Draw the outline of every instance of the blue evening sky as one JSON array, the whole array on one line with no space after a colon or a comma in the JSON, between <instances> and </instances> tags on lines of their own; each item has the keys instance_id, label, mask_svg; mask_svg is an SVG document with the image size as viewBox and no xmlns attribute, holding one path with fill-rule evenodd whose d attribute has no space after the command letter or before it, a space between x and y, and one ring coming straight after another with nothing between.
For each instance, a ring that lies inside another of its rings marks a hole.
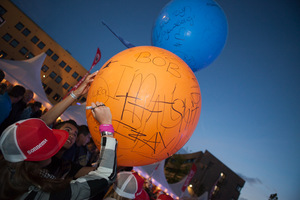
<instances>
[{"instance_id":1,"label":"blue evening sky","mask_svg":"<svg viewBox=\"0 0 300 200\"><path fill-rule=\"evenodd\" d=\"M208 150L226 165L247 181L242 191L239 200L267 200L270 194L278 193L279 199L288 200L299 199L300 195L300 105L300 0L216 0L227 16L229 30L226 44L223 50L216 60L209 66L195 73L201 89L202 97L202 109L200 118L197 128L185 147L190 152L203 151ZM126 48L100 21L103 20L118 34L136 46L151 45L151 32L153 24L160 11L170 0L64 0L13 0L13 2L57 42L71 53L76 60L88 69L91 65L95 55L97 47L101 49L102 59L93 71L98 70L108 59Z\"/></svg>"}]
</instances>

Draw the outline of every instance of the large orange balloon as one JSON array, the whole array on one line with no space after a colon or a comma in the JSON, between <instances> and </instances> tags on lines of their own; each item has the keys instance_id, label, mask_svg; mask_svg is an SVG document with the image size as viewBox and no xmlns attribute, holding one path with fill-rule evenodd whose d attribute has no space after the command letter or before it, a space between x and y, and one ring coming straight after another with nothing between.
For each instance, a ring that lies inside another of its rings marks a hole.
<instances>
[{"instance_id":1,"label":"large orange balloon","mask_svg":"<svg viewBox=\"0 0 300 200\"><path fill-rule=\"evenodd\" d=\"M193 72L183 60L171 52L161 48L150 46L141 46L124 50L113 57L104 64L98 73L93 82L87 97L87 106L91 106L91 102L102 102L111 109L113 120L113 124L115 131L115 137L118 141L117 154L117 161L119 166L139 166L151 164L167 158L177 152L188 141L196 127L200 116L201 104L201 97L200 88L196 78ZM93 138L98 148L100 148L100 141L99 124L94 118L90 110L86 110L88 126Z\"/></svg>"}]
</instances>

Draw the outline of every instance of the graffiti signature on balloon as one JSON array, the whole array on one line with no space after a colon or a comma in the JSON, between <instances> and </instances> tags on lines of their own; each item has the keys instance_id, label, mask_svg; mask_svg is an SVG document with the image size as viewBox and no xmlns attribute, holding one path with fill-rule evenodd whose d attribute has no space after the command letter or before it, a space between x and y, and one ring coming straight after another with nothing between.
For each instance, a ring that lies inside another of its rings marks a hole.
<instances>
[{"instance_id":1,"label":"graffiti signature on balloon","mask_svg":"<svg viewBox=\"0 0 300 200\"><path fill-rule=\"evenodd\" d=\"M159 28L161 29L155 36L157 39L157 41L165 40L169 40L173 31L176 30L176 31L173 35L175 39L180 40L184 40L184 33L189 30L183 25L193 26L194 24L194 20L190 13L191 13L191 8L187 6L183 7L183 8L175 10L172 14L174 16L170 16L166 17L164 15L165 18L160 24ZM165 30L164 31L164 26L171 26ZM180 37L177 36L181 35L180 36ZM172 25L170 24L173 23Z\"/></svg>"},{"instance_id":2,"label":"graffiti signature on balloon","mask_svg":"<svg viewBox=\"0 0 300 200\"><path fill-rule=\"evenodd\" d=\"M177 85L173 84L173 88L169 91L157 91L158 81L154 73L145 74L140 72L131 66L121 65L120 71L121 75L116 87L115 91L110 91L106 82L105 77L103 78L102 83L93 95L98 98L114 101L118 101L121 106L122 111L119 116L113 116L113 120L118 123L115 127L115 132L120 135L135 142L135 145L131 148L134 150L146 146L152 150L155 155L158 147L165 149L168 145L164 140L164 134L168 134L173 131L181 132L186 129L192 124L197 123L196 118L200 108L200 101L201 97L199 92L191 92L189 96L183 98L177 91ZM141 52L137 57L136 64L150 62L159 67L165 67L166 72L177 78L181 78L180 69L178 66L162 57L151 57L151 53L147 52ZM153 135L153 131L149 134L147 130L151 130L149 126L153 126L154 121L157 131L150 139L147 135ZM195 84L189 86L197 91L200 89L196 79L192 78ZM179 136L174 136L173 141L174 139ZM144 94L146 90L147 95Z\"/></svg>"}]
</instances>

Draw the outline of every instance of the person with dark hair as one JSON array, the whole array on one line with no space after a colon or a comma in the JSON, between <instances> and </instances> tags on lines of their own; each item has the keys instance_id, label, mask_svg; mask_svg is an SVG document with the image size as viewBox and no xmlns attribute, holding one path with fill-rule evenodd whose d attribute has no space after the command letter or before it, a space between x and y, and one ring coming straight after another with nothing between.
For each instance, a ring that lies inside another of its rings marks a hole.
<instances>
[{"instance_id":1,"label":"person with dark hair","mask_svg":"<svg viewBox=\"0 0 300 200\"><path fill-rule=\"evenodd\" d=\"M31 118L40 118L42 115L43 111L39 109L40 110L35 111L37 112L32 113Z\"/></svg>"},{"instance_id":2,"label":"person with dark hair","mask_svg":"<svg viewBox=\"0 0 300 200\"><path fill-rule=\"evenodd\" d=\"M15 85L10 91L5 93L2 95L0 95L0 125L8 116L12 109L12 104L15 103L19 102L23 97L25 93L26 89L23 86L19 85Z\"/></svg>"},{"instance_id":3,"label":"person with dark hair","mask_svg":"<svg viewBox=\"0 0 300 200\"><path fill-rule=\"evenodd\" d=\"M3 70L1 68L0 71L0 84L5 77L5 74Z\"/></svg>"},{"instance_id":4,"label":"person with dark hair","mask_svg":"<svg viewBox=\"0 0 300 200\"><path fill-rule=\"evenodd\" d=\"M2 184L0 186L0 200L17 199L21 200L36 199L67 199L78 200L90 198L107 189L115 180L116 176L116 150L117 142L113 135L112 118L110 109L100 102L92 103L92 113L95 118L100 124L99 130L102 136L101 140L100 163L96 170L90 172L86 175L74 180L57 178L43 171L43 167L48 165L51 161L52 156L56 154L67 144L70 137L68 132L64 130L50 129L42 120L33 118L20 121L6 128L0 138L0 148L4 157L0 162L0 179ZM64 126L71 126L67 122ZM108 125L110 132L107 129Z\"/></svg>"},{"instance_id":5,"label":"person with dark hair","mask_svg":"<svg viewBox=\"0 0 300 200\"><path fill-rule=\"evenodd\" d=\"M87 166L89 159L91 155L88 150L86 145L91 139L91 135L87 125L82 125L78 127L78 134L75 142L71 148L66 151L63 155L63 159L65 159L73 162L82 166Z\"/></svg>"},{"instance_id":6,"label":"person with dark hair","mask_svg":"<svg viewBox=\"0 0 300 200\"><path fill-rule=\"evenodd\" d=\"M72 146L75 142L78 132L78 126L71 121L60 122L62 123L55 124L54 128L58 129L65 130L69 133L69 137L64 146L53 158L54 162L50 166L45 169L47 171L57 178L67 178L65 177L77 178L87 174L91 171L95 169L95 167L83 167L80 165L70 162L72 161L67 161L62 158L63 153ZM48 126L53 125L57 118L75 101L78 97L87 93L90 87L90 85L97 73L98 72L94 72L94 73L86 77L82 84L68 95L68 96L54 106L44 114L40 117Z\"/></svg>"},{"instance_id":7,"label":"person with dark hair","mask_svg":"<svg viewBox=\"0 0 300 200\"><path fill-rule=\"evenodd\" d=\"M71 119L70 119L66 121L62 121L56 124L54 128L56 129L60 129L66 125L67 124L71 124L75 127L76 127L78 133L78 129L79 127L77 123L77 122Z\"/></svg>"},{"instance_id":8,"label":"person with dark hair","mask_svg":"<svg viewBox=\"0 0 300 200\"><path fill-rule=\"evenodd\" d=\"M52 161L50 165L45 168L45 171L53 176L57 178L71 178L75 177L78 172L82 167L82 166L74 164L69 160L67 160L62 157L65 152L71 148L74 144L76 140L78 132L78 127L77 123L73 120L66 120L68 121L64 121L57 124L53 127L55 129L64 130L68 132L69 134L68 138L66 142L60 150L52 157Z\"/></svg>"},{"instance_id":9,"label":"person with dark hair","mask_svg":"<svg viewBox=\"0 0 300 200\"><path fill-rule=\"evenodd\" d=\"M27 107L26 107L18 118L18 120L26 119L31 118L32 118L34 114L40 110L42 106L41 102L35 101L36 102L27 105Z\"/></svg>"},{"instance_id":10,"label":"person with dark hair","mask_svg":"<svg viewBox=\"0 0 300 200\"><path fill-rule=\"evenodd\" d=\"M66 142L60 150L52 157L52 161L50 165L46 166L43 170L43 173L45 173L52 177L64 179L67 179L72 178L70 179L78 178L85 175L91 171L95 170L95 166L83 166L74 162L71 160L63 157L64 153L74 147L75 143L78 133L78 127L77 123L73 120L66 120L68 121L64 121L57 124L52 128L56 129L68 131L69 135L69 136Z\"/></svg>"},{"instance_id":11,"label":"person with dark hair","mask_svg":"<svg viewBox=\"0 0 300 200\"><path fill-rule=\"evenodd\" d=\"M99 156L99 150L96 145L92 138L91 138L90 142L86 145L88 150L89 158L87 165L88 166L95 166L97 163Z\"/></svg>"},{"instance_id":12,"label":"person with dark hair","mask_svg":"<svg viewBox=\"0 0 300 200\"><path fill-rule=\"evenodd\" d=\"M75 141L77 136L78 130L77 124L75 125L71 123L67 123L68 121L63 122L56 125L55 123L57 119L70 105L82 95L84 95L89 91L90 86L98 72L98 71L91 74L84 78L84 80L81 85L71 92L70 95L66 96L63 100L56 104L54 106L41 116L41 118L48 126L52 126L57 129L65 130L69 133L69 137L66 142L63 148L52 158L54 161L51 165L43 170L48 173L54 173L50 175L57 178L63 178L67 177L76 178L80 177L86 174L95 169L95 167L83 167L69 161L67 163L62 157L63 153L73 145Z\"/></svg>"},{"instance_id":13,"label":"person with dark hair","mask_svg":"<svg viewBox=\"0 0 300 200\"><path fill-rule=\"evenodd\" d=\"M20 116L26 107L29 101L32 100L34 94L32 90L26 90L24 95L22 99L19 102L12 104L12 109L9 115L3 122L0 126L0 132L4 132L2 131L7 128L10 125L14 123L20 119ZM38 118L40 117L35 117Z\"/></svg>"},{"instance_id":14,"label":"person with dark hair","mask_svg":"<svg viewBox=\"0 0 300 200\"><path fill-rule=\"evenodd\" d=\"M13 115L14 115L12 121L12 123L8 125L11 125L13 123L17 121L18 121L19 117L25 109L30 101L33 99L34 94L32 90L28 89L25 92L24 96L23 96L22 100L17 103L13 104L13 108L12 112L14 112Z\"/></svg>"}]
</instances>

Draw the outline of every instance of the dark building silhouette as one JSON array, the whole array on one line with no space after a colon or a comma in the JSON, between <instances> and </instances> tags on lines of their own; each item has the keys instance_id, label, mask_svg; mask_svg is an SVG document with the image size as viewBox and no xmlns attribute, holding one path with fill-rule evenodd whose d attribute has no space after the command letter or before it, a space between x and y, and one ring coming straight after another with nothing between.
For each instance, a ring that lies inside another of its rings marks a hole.
<instances>
[{"instance_id":1,"label":"dark building silhouette","mask_svg":"<svg viewBox=\"0 0 300 200\"><path fill-rule=\"evenodd\" d=\"M201 151L195 153L187 154L176 154L169 158L166 163L165 167L165 171L166 177L169 183L173 183L181 180L185 176L187 175L191 168L194 162L197 168L197 171L191 180L190 185L187 189L191 196L196 197L200 196L207 191L211 200L237 200L244 185L245 181L213 155L207 150L204 153Z\"/></svg>"}]
</instances>

